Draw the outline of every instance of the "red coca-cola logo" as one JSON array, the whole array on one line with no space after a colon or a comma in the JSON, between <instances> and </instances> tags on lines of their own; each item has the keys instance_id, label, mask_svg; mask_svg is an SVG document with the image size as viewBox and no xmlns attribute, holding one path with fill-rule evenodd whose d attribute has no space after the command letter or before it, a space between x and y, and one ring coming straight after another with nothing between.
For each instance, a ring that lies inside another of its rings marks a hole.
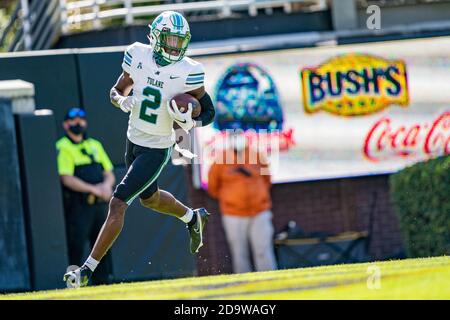
<instances>
[{"instance_id":1,"label":"red coca-cola logo","mask_svg":"<svg viewBox=\"0 0 450 320\"><path fill-rule=\"evenodd\" d=\"M365 139L363 153L370 161L379 161L394 157L414 157L418 156L433 157L450 153L450 111L446 111L441 114L431 123L418 123L407 126L403 125L395 125L390 117L384 117L377 121L369 131Z\"/></svg>"}]
</instances>

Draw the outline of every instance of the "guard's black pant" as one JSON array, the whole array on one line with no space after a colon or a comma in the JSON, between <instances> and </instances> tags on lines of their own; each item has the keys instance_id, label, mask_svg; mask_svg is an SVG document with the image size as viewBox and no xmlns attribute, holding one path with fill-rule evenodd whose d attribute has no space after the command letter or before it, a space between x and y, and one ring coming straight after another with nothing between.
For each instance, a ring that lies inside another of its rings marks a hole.
<instances>
[{"instance_id":1,"label":"guard's black pant","mask_svg":"<svg viewBox=\"0 0 450 320\"><path fill-rule=\"evenodd\" d=\"M81 266L84 262L91 249L94 245L98 235L107 215L108 207L108 203L98 203L90 205L73 201L71 207L66 209L66 227L69 255L69 264L74 265ZM109 251L101 261L97 267L91 279L92 285L97 285L111 283L112 277L112 261Z\"/></svg>"}]
</instances>

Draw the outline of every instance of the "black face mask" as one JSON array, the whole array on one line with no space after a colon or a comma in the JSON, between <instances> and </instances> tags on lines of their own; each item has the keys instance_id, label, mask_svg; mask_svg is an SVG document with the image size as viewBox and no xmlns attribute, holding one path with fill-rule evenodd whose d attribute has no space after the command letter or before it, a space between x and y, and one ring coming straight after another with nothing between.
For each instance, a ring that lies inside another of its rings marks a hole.
<instances>
[{"instance_id":1,"label":"black face mask","mask_svg":"<svg viewBox=\"0 0 450 320\"><path fill-rule=\"evenodd\" d=\"M79 124L75 124L77 125L73 125L69 127L69 132L70 130L73 134L78 135L83 134L86 130L87 129L83 126Z\"/></svg>"}]
</instances>

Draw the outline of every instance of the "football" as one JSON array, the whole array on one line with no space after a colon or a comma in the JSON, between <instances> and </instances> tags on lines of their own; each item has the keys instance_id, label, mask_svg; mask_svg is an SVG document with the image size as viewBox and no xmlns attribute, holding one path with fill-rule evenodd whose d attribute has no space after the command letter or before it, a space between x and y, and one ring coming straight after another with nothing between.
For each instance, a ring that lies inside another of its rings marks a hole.
<instances>
[{"instance_id":1,"label":"football","mask_svg":"<svg viewBox=\"0 0 450 320\"><path fill-rule=\"evenodd\" d=\"M200 103L196 98L189 94L185 93L181 93L173 97L171 100L175 100L179 110L183 113L187 112L187 107L189 103L192 103L193 109L192 114L192 118L199 116L201 111L201 107ZM172 103L170 103L170 107L172 108Z\"/></svg>"}]
</instances>

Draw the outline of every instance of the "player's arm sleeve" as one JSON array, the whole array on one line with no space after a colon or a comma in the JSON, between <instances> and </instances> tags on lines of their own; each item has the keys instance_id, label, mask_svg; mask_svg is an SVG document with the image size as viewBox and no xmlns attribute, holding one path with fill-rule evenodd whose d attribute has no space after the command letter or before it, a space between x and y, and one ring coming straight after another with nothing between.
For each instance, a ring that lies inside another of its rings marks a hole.
<instances>
[{"instance_id":1,"label":"player's arm sleeve","mask_svg":"<svg viewBox=\"0 0 450 320\"><path fill-rule=\"evenodd\" d=\"M128 46L125 51L122 63L122 68L123 70L131 75L131 69L133 62L134 48L134 44L133 44L129 46Z\"/></svg>"},{"instance_id":2,"label":"player's arm sleeve","mask_svg":"<svg viewBox=\"0 0 450 320\"><path fill-rule=\"evenodd\" d=\"M99 151L100 162L105 172L106 171L112 171L113 169L113 165L109 157L100 142L98 142L98 153Z\"/></svg>"},{"instance_id":3,"label":"player's arm sleeve","mask_svg":"<svg viewBox=\"0 0 450 320\"><path fill-rule=\"evenodd\" d=\"M204 96L200 99L199 100L201 107L201 112L199 116L192 119L196 121L196 127L199 127L208 125L213 122L215 115L215 109L211 98L207 92L205 92Z\"/></svg>"},{"instance_id":4,"label":"player's arm sleeve","mask_svg":"<svg viewBox=\"0 0 450 320\"><path fill-rule=\"evenodd\" d=\"M213 103L211 98L207 92L202 98L198 99L201 105L201 114L197 117L193 118L196 122L196 127L205 126L209 124L213 121L215 115L215 111ZM196 62L186 79L184 92L192 91L199 88L204 87L205 74L203 64Z\"/></svg>"},{"instance_id":5,"label":"player's arm sleeve","mask_svg":"<svg viewBox=\"0 0 450 320\"><path fill-rule=\"evenodd\" d=\"M63 149L58 149L57 163L58 169L58 173L61 177L61 175L66 175L73 176L75 167L74 160L72 156L71 156L69 152Z\"/></svg>"}]
</instances>

